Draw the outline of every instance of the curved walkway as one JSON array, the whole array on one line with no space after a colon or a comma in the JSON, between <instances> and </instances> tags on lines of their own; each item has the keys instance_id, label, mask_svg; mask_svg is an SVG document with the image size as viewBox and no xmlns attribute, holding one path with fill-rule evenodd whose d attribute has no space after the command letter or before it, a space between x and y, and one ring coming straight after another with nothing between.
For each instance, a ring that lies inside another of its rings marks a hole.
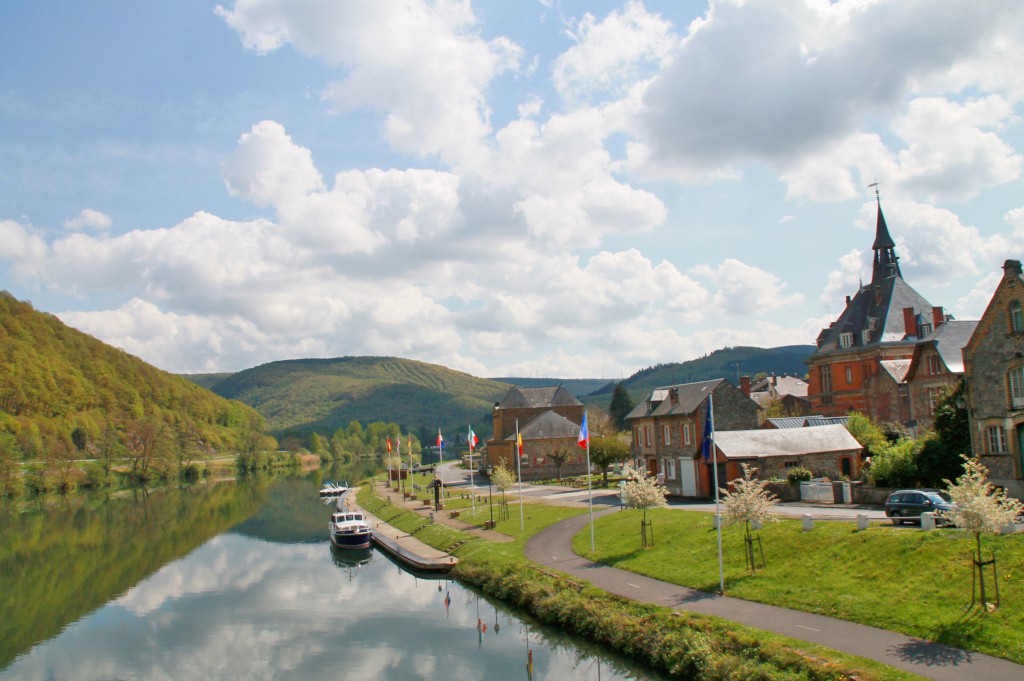
<instances>
[{"instance_id":1,"label":"curved walkway","mask_svg":"<svg viewBox=\"0 0 1024 681\"><path fill-rule=\"evenodd\" d=\"M985 654L969 652L878 628L691 589L589 561L572 551L572 537L588 526L589 516L581 515L557 523L537 534L526 543L525 552L527 559L583 579L606 591L635 600L665 606L677 610L713 615L759 629L822 645L843 652L875 660L924 677L941 681L1006 681L1010 679L1024 679L1024 666ZM615 509L610 509L594 514L603 515Z\"/></svg>"}]
</instances>

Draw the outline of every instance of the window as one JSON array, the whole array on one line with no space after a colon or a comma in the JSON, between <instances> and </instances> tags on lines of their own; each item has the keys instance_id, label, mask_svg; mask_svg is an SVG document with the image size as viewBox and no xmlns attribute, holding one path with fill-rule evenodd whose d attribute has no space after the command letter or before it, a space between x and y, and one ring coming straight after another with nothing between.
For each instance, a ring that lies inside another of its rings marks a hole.
<instances>
[{"instance_id":1,"label":"window","mask_svg":"<svg viewBox=\"0 0 1024 681\"><path fill-rule=\"evenodd\" d=\"M938 355L928 355L928 375L936 375L942 373L940 359Z\"/></svg>"},{"instance_id":2,"label":"window","mask_svg":"<svg viewBox=\"0 0 1024 681\"><path fill-rule=\"evenodd\" d=\"M861 331L861 341L862 345L868 345L871 341L871 331L866 329Z\"/></svg>"},{"instance_id":3,"label":"window","mask_svg":"<svg viewBox=\"0 0 1024 681\"><path fill-rule=\"evenodd\" d=\"M783 466L787 469L796 467L799 463L796 461L786 461Z\"/></svg>"},{"instance_id":4,"label":"window","mask_svg":"<svg viewBox=\"0 0 1024 681\"><path fill-rule=\"evenodd\" d=\"M639 447L641 446L640 430L639 427L634 427L634 441L636 446Z\"/></svg>"},{"instance_id":5,"label":"window","mask_svg":"<svg viewBox=\"0 0 1024 681\"><path fill-rule=\"evenodd\" d=\"M1014 367L1008 373L1008 380L1011 405L1014 407L1024 406L1024 367Z\"/></svg>"},{"instance_id":6,"label":"window","mask_svg":"<svg viewBox=\"0 0 1024 681\"><path fill-rule=\"evenodd\" d=\"M832 393L832 383L830 369L830 365L822 365L819 370L821 389L821 393Z\"/></svg>"},{"instance_id":7,"label":"window","mask_svg":"<svg viewBox=\"0 0 1024 681\"><path fill-rule=\"evenodd\" d=\"M852 367L848 366L845 368L846 380L846 384L853 384L853 374Z\"/></svg>"},{"instance_id":8,"label":"window","mask_svg":"<svg viewBox=\"0 0 1024 681\"><path fill-rule=\"evenodd\" d=\"M666 424L663 427L663 435L664 445L669 446L671 438L670 435L670 426Z\"/></svg>"},{"instance_id":9,"label":"window","mask_svg":"<svg viewBox=\"0 0 1024 681\"><path fill-rule=\"evenodd\" d=\"M682 425L682 434L683 442L686 446L691 444L691 439L690 424L686 423Z\"/></svg>"},{"instance_id":10,"label":"window","mask_svg":"<svg viewBox=\"0 0 1024 681\"><path fill-rule=\"evenodd\" d=\"M922 338L932 333L932 325L927 323L923 323L919 325L919 330L918 337Z\"/></svg>"},{"instance_id":11,"label":"window","mask_svg":"<svg viewBox=\"0 0 1024 681\"><path fill-rule=\"evenodd\" d=\"M988 446L988 453L992 454L1005 453L1006 449L1004 434L1002 426L991 426L986 429L986 435Z\"/></svg>"},{"instance_id":12,"label":"window","mask_svg":"<svg viewBox=\"0 0 1024 681\"><path fill-rule=\"evenodd\" d=\"M1019 300L1011 301L1009 308L1011 332L1020 332L1024 331L1024 307Z\"/></svg>"},{"instance_id":13,"label":"window","mask_svg":"<svg viewBox=\"0 0 1024 681\"><path fill-rule=\"evenodd\" d=\"M667 479L674 480L676 479L676 461L670 458L667 462L667 473L666 475Z\"/></svg>"},{"instance_id":14,"label":"window","mask_svg":"<svg viewBox=\"0 0 1024 681\"><path fill-rule=\"evenodd\" d=\"M877 327L878 318L872 317L867 317L867 330L875 330Z\"/></svg>"},{"instance_id":15,"label":"window","mask_svg":"<svg viewBox=\"0 0 1024 681\"><path fill-rule=\"evenodd\" d=\"M927 388L928 410L928 415L935 415L940 397L942 393L942 388Z\"/></svg>"},{"instance_id":16,"label":"window","mask_svg":"<svg viewBox=\"0 0 1024 681\"><path fill-rule=\"evenodd\" d=\"M651 446L651 430L650 426L644 426L645 444L646 448Z\"/></svg>"},{"instance_id":17,"label":"window","mask_svg":"<svg viewBox=\"0 0 1024 681\"><path fill-rule=\"evenodd\" d=\"M839 341L839 346L842 348L850 348L853 344L853 334L850 332L845 332L840 334Z\"/></svg>"}]
</instances>

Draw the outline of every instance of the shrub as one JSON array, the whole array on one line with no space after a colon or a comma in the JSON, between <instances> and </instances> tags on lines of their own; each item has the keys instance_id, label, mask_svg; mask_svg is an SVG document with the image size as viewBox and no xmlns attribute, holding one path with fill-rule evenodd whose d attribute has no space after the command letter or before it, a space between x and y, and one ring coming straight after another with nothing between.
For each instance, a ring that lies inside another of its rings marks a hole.
<instances>
[{"instance_id":1,"label":"shrub","mask_svg":"<svg viewBox=\"0 0 1024 681\"><path fill-rule=\"evenodd\" d=\"M797 485L803 481L810 481L812 478L812 472L806 468L801 466L797 466L789 469L787 475L787 480L790 485Z\"/></svg>"},{"instance_id":2,"label":"shrub","mask_svg":"<svg viewBox=\"0 0 1024 681\"><path fill-rule=\"evenodd\" d=\"M918 462L923 444L922 440L904 440L882 451L874 457L868 472L869 481L876 486L885 487L916 487L921 479Z\"/></svg>"}]
</instances>

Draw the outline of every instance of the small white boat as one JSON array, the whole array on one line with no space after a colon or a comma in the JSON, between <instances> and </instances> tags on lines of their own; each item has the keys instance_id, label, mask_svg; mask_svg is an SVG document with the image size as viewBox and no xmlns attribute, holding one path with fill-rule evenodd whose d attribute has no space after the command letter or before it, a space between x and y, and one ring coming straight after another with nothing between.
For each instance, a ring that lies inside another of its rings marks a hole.
<instances>
[{"instance_id":1,"label":"small white boat","mask_svg":"<svg viewBox=\"0 0 1024 681\"><path fill-rule=\"evenodd\" d=\"M356 511L338 511L333 513L329 522L329 530L331 542L336 547L346 549L364 549L370 547L372 532L363 514Z\"/></svg>"},{"instance_id":2,"label":"small white boat","mask_svg":"<svg viewBox=\"0 0 1024 681\"><path fill-rule=\"evenodd\" d=\"M343 494L348 491L349 488L346 482L332 482L328 481L323 483L323 484L319 492L320 497L338 496Z\"/></svg>"}]
</instances>

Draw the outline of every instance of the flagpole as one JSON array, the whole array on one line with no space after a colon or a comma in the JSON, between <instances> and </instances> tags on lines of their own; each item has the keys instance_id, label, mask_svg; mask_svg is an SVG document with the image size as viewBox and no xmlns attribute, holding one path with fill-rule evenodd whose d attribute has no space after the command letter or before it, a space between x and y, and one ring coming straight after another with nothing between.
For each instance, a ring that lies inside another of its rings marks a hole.
<instances>
[{"instance_id":1,"label":"flagpole","mask_svg":"<svg viewBox=\"0 0 1024 681\"><path fill-rule=\"evenodd\" d=\"M717 462L717 448L715 447L713 398L713 394L709 394L708 398L709 402L708 414L711 422L710 433L710 445L712 452L713 461L715 496L715 515L717 530L717 541L718 559L720 583L720 591L724 596L724 574L722 540L722 520L719 506L720 502L718 473Z\"/></svg>"},{"instance_id":2,"label":"flagpole","mask_svg":"<svg viewBox=\"0 0 1024 681\"><path fill-rule=\"evenodd\" d=\"M473 476L473 458L474 446L473 441L474 435L471 424L469 427L468 439L470 455L469 457L470 479L470 486L472 510L475 514L475 490Z\"/></svg>"},{"instance_id":3,"label":"flagpole","mask_svg":"<svg viewBox=\"0 0 1024 681\"><path fill-rule=\"evenodd\" d=\"M521 445L518 420L517 418L515 422L516 430L516 458L517 466L518 488L520 507L521 532L524 532L524 522L523 501L522 490L521 467L521 460L522 452L520 451Z\"/></svg>"},{"instance_id":4,"label":"flagpole","mask_svg":"<svg viewBox=\"0 0 1024 681\"><path fill-rule=\"evenodd\" d=\"M592 498L592 471L590 459L589 431L587 425L587 413L585 409L581 431L581 437L585 437L588 484L588 502L590 518L590 529L591 553L595 553L595 539L594 518Z\"/></svg>"},{"instance_id":5,"label":"flagpole","mask_svg":"<svg viewBox=\"0 0 1024 681\"><path fill-rule=\"evenodd\" d=\"M409 482L409 488L410 498L415 498L415 492L413 472L412 445L411 433L408 440L409 466L409 470L408 474Z\"/></svg>"}]
</instances>

